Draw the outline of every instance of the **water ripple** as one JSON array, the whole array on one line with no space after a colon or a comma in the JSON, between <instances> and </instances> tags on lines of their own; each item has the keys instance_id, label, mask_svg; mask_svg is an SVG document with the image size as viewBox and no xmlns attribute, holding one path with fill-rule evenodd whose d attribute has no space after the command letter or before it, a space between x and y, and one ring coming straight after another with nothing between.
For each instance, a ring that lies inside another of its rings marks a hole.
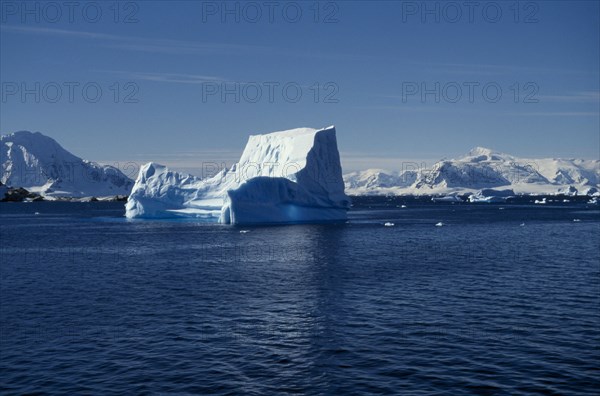
<instances>
[{"instance_id":1,"label":"water ripple","mask_svg":"<svg viewBox=\"0 0 600 396\"><path fill-rule=\"evenodd\" d=\"M1 258L0 269L0 390L1 394L50 393L76 394L147 393L201 394L445 394L553 394L592 395L600 386L600 315L599 214L581 207L498 209L493 206L413 206L409 209L356 210L348 225L276 227L256 227L243 236L235 227L221 227L182 222L120 222L123 207L108 203L87 204L85 212L76 210L78 205L42 204L43 209L14 205L0 215ZM35 209L48 216L34 216L18 211ZM397 227L381 227L382 221L393 221ZM94 206L102 221L92 219ZM574 210L582 222L572 223ZM433 227L441 219L448 227Z\"/></svg>"}]
</instances>

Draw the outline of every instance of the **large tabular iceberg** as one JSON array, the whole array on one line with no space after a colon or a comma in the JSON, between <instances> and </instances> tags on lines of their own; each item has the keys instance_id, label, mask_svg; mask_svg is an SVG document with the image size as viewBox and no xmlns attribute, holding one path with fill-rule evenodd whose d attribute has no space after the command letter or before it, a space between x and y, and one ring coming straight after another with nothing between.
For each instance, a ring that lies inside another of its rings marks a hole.
<instances>
[{"instance_id":1,"label":"large tabular iceberg","mask_svg":"<svg viewBox=\"0 0 600 396\"><path fill-rule=\"evenodd\" d=\"M126 217L131 218L164 218L181 216L192 217L229 224L299 223L345 220L350 201L345 192L334 126L319 130L302 128L262 135L251 136L238 163L231 168L220 172L212 178L201 179L171 171L161 165L150 163L142 167L126 206Z\"/></svg>"}]
</instances>

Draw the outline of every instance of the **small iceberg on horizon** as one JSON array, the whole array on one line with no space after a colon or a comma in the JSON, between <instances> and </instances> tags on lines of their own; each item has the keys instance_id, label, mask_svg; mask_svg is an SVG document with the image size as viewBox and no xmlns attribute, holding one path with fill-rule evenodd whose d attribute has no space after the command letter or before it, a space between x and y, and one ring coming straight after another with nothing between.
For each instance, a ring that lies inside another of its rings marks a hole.
<instances>
[{"instance_id":1,"label":"small iceberg on horizon","mask_svg":"<svg viewBox=\"0 0 600 396\"><path fill-rule=\"evenodd\" d=\"M467 197L470 203L504 203L509 198L513 197L515 194L513 190L509 189L503 190L487 189L483 189Z\"/></svg>"},{"instance_id":2,"label":"small iceberg on horizon","mask_svg":"<svg viewBox=\"0 0 600 396\"><path fill-rule=\"evenodd\" d=\"M456 194L452 194L448 195L439 197L432 197L431 201L435 202L439 202L460 203L464 202L464 201L461 197Z\"/></svg>"}]
</instances>

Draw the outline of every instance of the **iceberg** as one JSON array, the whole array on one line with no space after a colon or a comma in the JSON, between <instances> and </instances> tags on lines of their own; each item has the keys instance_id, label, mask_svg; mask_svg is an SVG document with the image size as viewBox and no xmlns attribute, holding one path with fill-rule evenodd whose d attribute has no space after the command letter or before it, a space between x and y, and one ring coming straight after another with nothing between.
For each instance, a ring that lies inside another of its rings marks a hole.
<instances>
[{"instance_id":1,"label":"iceberg","mask_svg":"<svg viewBox=\"0 0 600 396\"><path fill-rule=\"evenodd\" d=\"M126 205L126 217L131 218L158 218L189 217L226 224L253 224L308 223L346 220L350 202L345 193L335 127L320 129L301 128L262 135L251 135L238 163L210 178L202 179L172 171L160 164L148 163L142 167Z\"/></svg>"},{"instance_id":2,"label":"iceberg","mask_svg":"<svg viewBox=\"0 0 600 396\"><path fill-rule=\"evenodd\" d=\"M131 218L167 218L179 216L189 216L210 218L214 217L218 218L221 206L218 202L211 205L208 199L204 199L204 205L200 204L196 198L199 192L205 183L200 179L193 176L171 171L165 166L151 162L141 167L136 181L126 204L126 217Z\"/></svg>"},{"instance_id":3,"label":"iceberg","mask_svg":"<svg viewBox=\"0 0 600 396\"><path fill-rule=\"evenodd\" d=\"M459 196L455 194L450 194L450 195L439 197L432 197L431 201L436 202L448 202L453 203L460 202L464 202L462 198Z\"/></svg>"},{"instance_id":4,"label":"iceberg","mask_svg":"<svg viewBox=\"0 0 600 396\"><path fill-rule=\"evenodd\" d=\"M506 202L507 199L515 196L514 190L508 189L502 190L488 189L483 189L473 194L468 197L468 201L472 203L499 203Z\"/></svg>"}]
</instances>

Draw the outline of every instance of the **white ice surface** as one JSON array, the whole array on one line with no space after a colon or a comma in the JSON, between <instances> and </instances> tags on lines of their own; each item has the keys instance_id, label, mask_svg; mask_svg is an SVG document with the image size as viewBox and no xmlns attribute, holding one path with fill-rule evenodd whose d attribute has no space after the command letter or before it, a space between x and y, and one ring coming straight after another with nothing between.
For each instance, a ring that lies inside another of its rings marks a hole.
<instances>
[{"instance_id":1,"label":"white ice surface","mask_svg":"<svg viewBox=\"0 0 600 396\"><path fill-rule=\"evenodd\" d=\"M182 216L236 224L295 223L345 220L350 201L345 194L334 126L320 130L302 128L250 137L239 162L229 169L222 171L214 177L202 180L195 177L174 172L161 165L150 163L143 166L127 202L125 215L129 218L154 218Z\"/></svg>"}]
</instances>

